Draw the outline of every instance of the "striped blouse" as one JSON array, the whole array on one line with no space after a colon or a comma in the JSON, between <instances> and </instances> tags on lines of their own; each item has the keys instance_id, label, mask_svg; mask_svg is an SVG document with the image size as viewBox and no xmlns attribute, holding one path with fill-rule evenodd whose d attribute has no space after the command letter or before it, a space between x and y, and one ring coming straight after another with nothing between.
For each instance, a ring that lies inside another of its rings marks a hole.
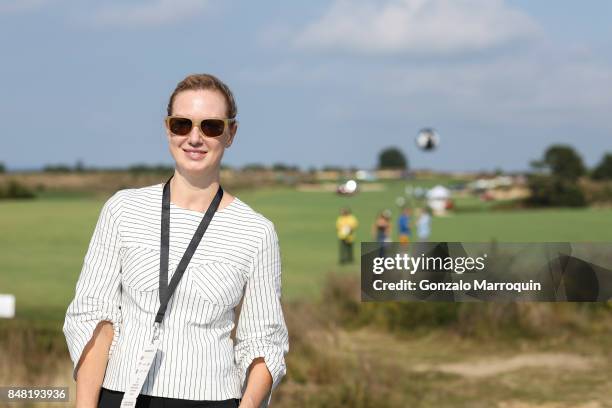
<instances>
[{"instance_id":1,"label":"striped blouse","mask_svg":"<svg viewBox=\"0 0 612 408\"><path fill-rule=\"evenodd\" d=\"M170 301L161 326L161 344L140 394L194 400L221 400L242 397L246 387L247 371L254 358L263 357L273 379L272 388L260 406L269 406L272 392L286 373L284 356L289 351L288 334L281 305L281 265L278 239L273 223L236 197L229 205L216 212ZM102 387L125 392L136 363L136 357L153 335L153 324L159 305L160 224L163 183L144 187L119 190L105 202L93 233L76 286L75 296L67 308L63 329L74 368L73 377L76 381L76 365L97 324L104 320L112 322L115 328ZM172 276L204 214L170 204L170 241L168 282ZM230 337L236 318L236 307L243 299L234 342Z\"/></svg>"}]
</instances>

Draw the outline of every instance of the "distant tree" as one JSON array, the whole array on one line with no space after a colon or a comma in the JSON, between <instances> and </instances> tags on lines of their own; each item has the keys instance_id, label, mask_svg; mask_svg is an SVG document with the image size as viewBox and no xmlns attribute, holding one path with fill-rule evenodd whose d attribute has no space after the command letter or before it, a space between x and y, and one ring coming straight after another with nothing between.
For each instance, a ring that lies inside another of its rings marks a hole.
<instances>
[{"instance_id":1,"label":"distant tree","mask_svg":"<svg viewBox=\"0 0 612 408\"><path fill-rule=\"evenodd\" d=\"M131 173L166 173L173 172L174 167L162 164L151 165L144 163L137 163L127 167L127 171ZM123 169L117 169L120 171Z\"/></svg>"},{"instance_id":2,"label":"distant tree","mask_svg":"<svg viewBox=\"0 0 612 408\"><path fill-rule=\"evenodd\" d=\"M46 165L43 167L43 171L46 172L71 172L72 170L68 165L58 164L56 165Z\"/></svg>"},{"instance_id":3,"label":"distant tree","mask_svg":"<svg viewBox=\"0 0 612 408\"><path fill-rule=\"evenodd\" d=\"M527 200L527 204L538 206L566 206L575 207L587 205L585 195L578 183L578 178L586 172L582 159L572 147L567 145L552 145L545 152L541 160L533 161L531 165L535 172L528 177L528 185L531 191L531 195Z\"/></svg>"},{"instance_id":4,"label":"distant tree","mask_svg":"<svg viewBox=\"0 0 612 408\"><path fill-rule=\"evenodd\" d=\"M262 164L258 163L250 163L252 164L247 164L242 167L242 170L245 171L251 171L266 170L266 166Z\"/></svg>"},{"instance_id":5,"label":"distant tree","mask_svg":"<svg viewBox=\"0 0 612 408\"><path fill-rule=\"evenodd\" d=\"M286 163L276 163L272 165L272 170L277 171L297 171L299 170L298 166L293 165L293 166L285 164Z\"/></svg>"},{"instance_id":6,"label":"distant tree","mask_svg":"<svg viewBox=\"0 0 612 408\"><path fill-rule=\"evenodd\" d=\"M407 169L408 165L407 160L403 153L397 148L393 147L389 147L380 152L379 157L378 169Z\"/></svg>"},{"instance_id":7,"label":"distant tree","mask_svg":"<svg viewBox=\"0 0 612 408\"><path fill-rule=\"evenodd\" d=\"M344 170L341 166L333 165L324 165L321 169L322 171L327 172L341 172Z\"/></svg>"},{"instance_id":8,"label":"distant tree","mask_svg":"<svg viewBox=\"0 0 612 408\"><path fill-rule=\"evenodd\" d=\"M531 205L538 206L577 207L584 206L587 204L585 196L583 192L580 188L577 182L559 177L542 175L530 175L528 178L528 185L531 191L531 196L527 199L527 203Z\"/></svg>"},{"instance_id":9,"label":"distant tree","mask_svg":"<svg viewBox=\"0 0 612 408\"><path fill-rule=\"evenodd\" d=\"M0 173L4 173L6 172L6 168L3 162L0 162Z\"/></svg>"},{"instance_id":10,"label":"distant tree","mask_svg":"<svg viewBox=\"0 0 612 408\"><path fill-rule=\"evenodd\" d=\"M139 164L135 164L128 166L127 170L132 173L142 173L150 171L150 166L146 164L142 163L137 163Z\"/></svg>"},{"instance_id":11,"label":"distant tree","mask_svg":"<svg viewBox=\"0 0 612 408\"><path fill-rule=\"evenodd\" d=\"M575 180L586 173L586 169L581 158L574 148L568 145L552 145L547 149L541 162L541 164L549 170L551 175L570 180Z\"/></svg>"},{"instance_id":12,"label":"distant tree","mask_svg":"<svg viewBox=\"0 0 612 408\"><path fill-rule=\"evenodd\" d=\"M6 198L10 199L15 198L34 198L35 194L30 188L25 185L14 179L9 179L5 185L0 185L0 199Z\"/></svg>"},{"instance_id":13,"label":"distant tree","mask_svg":"<svg viewBox=\"0 0 612 408\"><path fill-rule=\"evenodd\" d=\"M596 166L592 173L592 178L598 180L612 180L612 153L606 153L602 158L601 162Z\"/></svg>"},{"instance_id":14,"label":"distant tree","mask_svg":"<svg viewBox=\"0 0 612 408\"><path fill-rule=\"evenodd\" d=\"M84 171L84 164L82 160L80 158L76 163L74 169L75 171L80 172Z\"/></svg>"}]
</instances>

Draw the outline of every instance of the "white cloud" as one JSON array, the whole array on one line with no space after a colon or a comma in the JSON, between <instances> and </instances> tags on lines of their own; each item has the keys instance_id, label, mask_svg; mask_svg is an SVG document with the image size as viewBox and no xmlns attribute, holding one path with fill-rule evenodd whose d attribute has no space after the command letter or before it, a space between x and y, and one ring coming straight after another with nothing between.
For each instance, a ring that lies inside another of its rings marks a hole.
<instances>
[{"instance_id":1,"label":"white cloud","mask_svg":"<svg viewBox=\"0 0 612 408\"><path fill-rule=\"evenodd\" d=\"M609 118L612 107L612 64L595 54L578 49L571 50L564 44L562 48L541 46L527 52L497 55L493 58L445 61L435 59L417 63L400 60L376 59L366 64L355 63L356 58L312 59L279 61L275 67L246 68L242 74L245 80L286 88L296 87L325 94L313 109L313 115L329 105L326 114L338 114L338 119L345 121L362 118L366 115L374 115L392 121L402 118L445 119L482 126L499 127L527 126L540 129L570 126L591 126L608 130L612 129Z\"/></svg>"},{"instance_id":2,"label":"white cloud","mask_svg":"<svg viewBox=\"0 0 612 408\"><path fill-rule=\"evenodd\" d=\"M510 126L519 124L540 127L594 124L599 127L610 129L608 113L612 107L612 95L607 90L612 87L612 67L602 62L569 58L563 61L532 55L521 58L514 56L485 62L419 67L408 66L383 69L379 76L386 79L378 84L365 83L364 93L378 95L387 102L396 101L397 113L419 110L421 114L437 114L447 117L451 116L466 121Z\"/></svg>"},{"instance_id":3,"label":"white cloud","mask_svg":"<svg viewBox=\"0 0 612 408\"><path fill-rule=\"evenodd\" d=\"M37 10L41 8L50 2L49 0L0 0L0 14L9 13L27 12Z\"/></svg>"},{"instance_id":4,"label":"white cloud","mask_svg":"<svg viewBox=\"0 0 612 408\"><path fill-rule=\"evenodd\" d=\"M208 2L204 0L158 0L136 3L120 3L112 5L108 5L94 11L93 16L95 24L103 26L153 26L176 22L200 12L206 7Z\"/></svg>"},{"instance_id":5,"label":"white cloud","mask_svg":"<svg viewBox=\"0 0 612 408\"><path fill-rule=\"evenodd\" d=\"M526 14L505 4L504 0L390 0L386 1L366 0L336 0L320 19L309 24L294 37L294 44L301 48L340 50L369 54L392 53L441 54L452 54L485 50L506 45L512 42L537 37L540 32L539 26Z\"/></svg>"}]
</instances>

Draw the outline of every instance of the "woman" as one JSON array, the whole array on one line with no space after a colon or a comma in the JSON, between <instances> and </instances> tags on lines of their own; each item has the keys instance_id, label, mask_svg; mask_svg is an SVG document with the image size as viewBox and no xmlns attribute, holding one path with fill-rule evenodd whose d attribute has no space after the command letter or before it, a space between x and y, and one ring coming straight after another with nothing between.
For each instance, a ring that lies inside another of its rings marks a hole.
<instances>
[{"instance_id":1,"label":"woman","mask_svg":"<svg viewBox=\"0 0 612 408\"><path fill-rule=\"evenodd\" d=\"M374 239L379 245L379 256L385 256L385 249L386 243L391 241L391 210L385 209L379 213L372 227L372 234Z\"/></svg>"},{"instance_id":2,"label":"woman","mask_svg":"<svg viewBox=\"0 0 612 408\"><path fill-rule=\"evenodd\" d=\"M179 83L169 99L165 124L170 151L176 163L174 174L164 183L118 191L104 204L85 258L74 298L68 307L63 328L74 365L73 376L77 383L77 407L119 407L123 400L124 406L207 407L256 407L269 405L272 392L286 372L284 356L289 351L288 335L281 306L281 267L278 240L273 223L236 197L221 189L219 178L221 158L234 139L237 130L236 105L230 89L213 75L200 74L189 76ZM151 357L139 386L135 365L148 361L145 355ZM230 338L239 304L241 305L234 341Z\"/></svg>"},{"instance_id":3,"label":"woman","mask_svg":"<svg viewBox=\"0 0 612 408\"><path fill-rule=\"evenodd\" d=\"M380 243L389 242L391 239L391 211L387 209L380 212L377 217L373 225L372 230L373 237L376 241Z\"/></svg>"}]
</instances>

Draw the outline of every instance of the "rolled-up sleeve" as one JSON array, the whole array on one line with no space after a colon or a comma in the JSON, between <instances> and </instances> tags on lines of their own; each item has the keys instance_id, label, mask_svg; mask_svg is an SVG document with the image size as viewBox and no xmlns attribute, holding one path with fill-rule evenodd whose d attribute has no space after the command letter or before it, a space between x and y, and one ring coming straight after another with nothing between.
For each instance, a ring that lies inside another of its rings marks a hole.
<instances>
[{"instance_id":1,"label":"rolled-up sleeve","mask_svg":"<svg viewBox=\"0 0 612 408\"><path fill-rule=\"evenodd\" d=\"M85 256L81 272L76 285L75 295L67 309L63 329L71 359L73 363L73 377L76 381L76 369L84 349L92 337L94 330L100 321L110 321L113 325L114 333L108 356L111 356L116 346L120 331L121 315L120 303L121 299L121 238L119 232L119 224L115 213L118 194L116 193L108 199L101 210L95 229Z\"/></svg>"},{"instance_id":2,"label":"rolled-up sleeve","mask_svg":"<svg viewBox=\"0 0 612 408\"><path fill-rule=\"evenodd\" d=\"M281 267L280 250L277 235L273 223L268 222L253 261L246 287L236 333L235 356L240 373L242 392L246 389L249 368L254 358L263 357L266 365L272 377L273 383L270 391L262 403L260 407L268 407L272 393L286 373L285 355L289 350L289 339L280 300L281 296Z\"/></svg>"}]
</instances>

